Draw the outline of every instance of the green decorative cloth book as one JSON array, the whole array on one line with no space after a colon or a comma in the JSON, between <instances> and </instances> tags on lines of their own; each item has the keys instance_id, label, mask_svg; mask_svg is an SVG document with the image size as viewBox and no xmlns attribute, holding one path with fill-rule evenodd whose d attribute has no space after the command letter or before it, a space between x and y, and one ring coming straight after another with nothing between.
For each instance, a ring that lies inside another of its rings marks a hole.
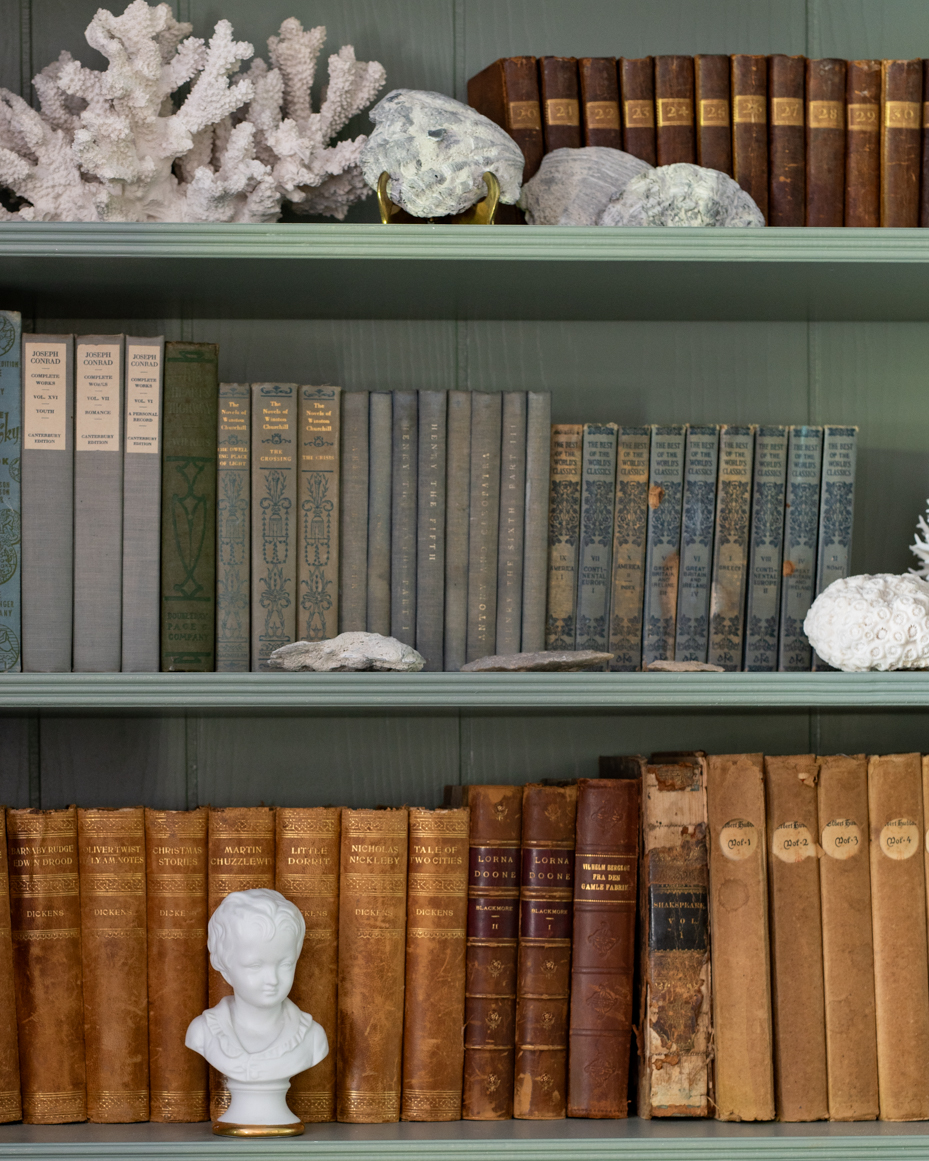
<instances>
[{"instance_id":1,"label":"green decorative cloth book","mask_svg":"<svg viewBox=\"0 0 929 1161\"><path fill-rule=\"evenodd\" d=\"M219 387L219 413L217 459L216 672L249 672L250 664L251 462L251 387L245 383L222 383Z\"/></svg>"},{"instance_id":2,"label":"green decorative cloth book","mask_svg":"<svg viewBox=\"0 0 929 1161\"><path fill-rule=\"evenodd\" d=\"M786 499L777 670L790 672L809 671L811 663L811 648L803 630L803 624L814 595L823 435L822 427L793 426L789 434L786 485Z\"/></svg>"},{"instance_id":3,"label":"green decorative cloth book","mask_svg":"<svg viewBox=\"0 0 929 1161\"><path fill-rule=\"evenodd\" d=\"M578 567L576 649L606 651L609 636L608 619L609 611L616 468L617 424L587 424L584 428L582 462L580 527Z\"/></svg>"},{"instance_id":4,"label":"green decorative cloth book","mask_svg":"<svg viewBox=\"0 0 929 1161\"><path fill-rule=\"evenodd\" d=\"M298 535L296 636L302 640L324 640L338 635L339 610L340 452L341 387L299 386L298 391Z\"/></svg>"},{"instance_id":5,"label":"green decorative cloth book","mask_svg":"<svg viewBox=\"0 0 929 1161\"><path fill-rule=\"evenodd\" d=\"M755 428L749 426L722 425L720 431L716 524L711 591L708 661L727 670L740 670L742 665L745 617L745 603Z\"/></svg>"},{"instance_id":6,"label":"green decorative cloth book","mask_svg":"<svg viewBox=\"0 0 929 1161\"><path fill-rule=\"evenodd\" d=\"M778 622L782 564L788 427L764 425L758 428L756 434L746 617L746 633L744 670L754 672L774 671L777 667Z\"/></svg>"},{"instance_id":7,"label":"green decorative cloth book","mask_svg":"<svg viewBox=\"0 0 929 1161\"><path fill-rule=\"evenodd\" d=\"M651 428L643 627L642 668L659 659L674 660L676 616L680 554L682 497L685 451L685 426L655 426Z\"/></svg>"},{"instance_id":8,"label":"green decorative cloth book","mask_svg":"<svg viewBox=\"0 0 929 1161\"><path fill-rule=\"evenodd\" d=\"M649 478L650 427L623 426L618 429L616 487L613 534L609 651L615 655L610 667L612 671L629 672L641 669L642 653L642 630Z\"/></svg>"},{"instance_id":9,"label":"green decorative cloth book","mask_svg":"<svg viewBox=\"0 0 929 1161\"><path fill-rule=\"evenodd\" d=\"M712 561L719 446L719 429L716 425L704 426L689 425L687 429L685 459L681 538L681 557L677 606L675 661L706 662L709 636L710 573Z\"/></svg>"}]
</instances>

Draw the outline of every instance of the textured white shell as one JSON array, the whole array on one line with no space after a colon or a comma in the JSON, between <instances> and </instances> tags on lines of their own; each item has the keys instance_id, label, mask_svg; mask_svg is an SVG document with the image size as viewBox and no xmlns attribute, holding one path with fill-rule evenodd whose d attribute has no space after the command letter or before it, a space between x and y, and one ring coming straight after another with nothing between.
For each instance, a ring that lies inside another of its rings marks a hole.
<instances>
[{"instance_id":1,"label":"textured white shell","mask_svg":"<svg viewBox=\"0 0 929 1161\"><path fill-rule=\"evenodd\" d=\"M559 148L545 155L538 171L523 187L519 204L526 212L527 223L535 225L595 226L610 201L616 198L635 175L652 168L648 163L620 150L603 147Z\"/></svg>"},{"instance_id":2,"label":"textured white shell","mask_svg":"<svg viewBox=\"0 0 929 1161\"><path fill-rule=\"evenodd\" d=\"M849 672L880 671L929 668L929 583L911 575L877 574L856 576L836 581L825 589L812 604L804 623L804 629L811 644L822 659L835 668Z\"/></svg>"},{"instance_id":3,"label":"textured white shell","mask_svg":"<svg viewBox=\"0 0 929 1161\"><path fill-rule=\"evenodd\" d=\"M621 192L608 205L601 216L599 224L605 226L687 226L710 227L764 227L763 216L751 197L731 178L721 172L687 163L677 163L645 171L632 178Z\"/></svg>"}]
</instances>

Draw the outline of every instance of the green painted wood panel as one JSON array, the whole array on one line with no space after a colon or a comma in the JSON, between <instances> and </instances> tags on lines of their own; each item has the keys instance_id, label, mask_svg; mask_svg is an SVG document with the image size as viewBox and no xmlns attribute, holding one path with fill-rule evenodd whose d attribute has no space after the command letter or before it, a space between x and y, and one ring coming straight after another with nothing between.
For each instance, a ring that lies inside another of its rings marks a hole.
<instances>
[{"instance_id":1,"label":"green painted wood panel","mask_svg":"<svg viewBox=\"0 0 929 1161\"><path fill-rule=\"evenodd\" d=\"M861 58L909 58L929 56L929 30L926 23L926 8L922 0L892 0L882 3L871 0L809 0L809 32L808 55L820 57Z\"/></svg>"},{"instance_id":2,"label":"green painted wood panel","mask_svg":"<svg viewBox=\"0 0 929 1161\"><path fill-rule=\"evenodd\" d=\"M36 738L36 718L4 716L0 718L0 804L13 807L22 808L30 806L30 740Z\"/></svg>"}]
</instances>

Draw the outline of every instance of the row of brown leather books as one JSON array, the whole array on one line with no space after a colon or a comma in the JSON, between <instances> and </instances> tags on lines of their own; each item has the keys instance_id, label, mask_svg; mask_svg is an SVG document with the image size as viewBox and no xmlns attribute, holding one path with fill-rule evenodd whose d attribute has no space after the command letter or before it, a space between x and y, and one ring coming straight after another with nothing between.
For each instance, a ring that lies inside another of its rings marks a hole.
<instances>
[{"instance_id":1,"label":"row of brown leather books","mask_svg":"<svg viewBox=\"0 0 929 1161\"><path fill-rule=\"evenodd\" d=\"M736 54L631 58L513 57L498 60L468 81L468 103L507 130L520 146L526 158L524 181L537 171L545 153L564 147L599 146L621 149L656 166L687 162L728 173L750 194L771 226L915 227L929 225L929 125L923 114L929 102L929 61L810 59L801 56Z\"/></svg>"}]
</instances>

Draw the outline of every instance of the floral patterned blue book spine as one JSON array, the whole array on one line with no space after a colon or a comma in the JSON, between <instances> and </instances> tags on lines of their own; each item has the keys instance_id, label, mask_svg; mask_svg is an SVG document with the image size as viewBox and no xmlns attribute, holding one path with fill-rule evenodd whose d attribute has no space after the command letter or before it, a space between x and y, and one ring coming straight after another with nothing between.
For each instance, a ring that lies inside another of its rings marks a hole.
<instances>
[{"instance_id":1,"label":"floral patterned blue book spine","mask_svg":"<svg viewBox=\"0 0 929 1161\"><path fill-rule=\"evenodd\" d=\"M824 426L816 584L815 591L817 595L835 581L848 576L853 520L856 459L858 428L851 426ZM827 670L831 668L814 653L813 670Z\"/></svg>"},{"instance_id":2,"label":"floral patterned blue book spine","mask_svg":"<svg viewBox=\"0 0 929 1161\"><path fill-rule=\"evenodd\" d=\"M811 648L803 630L803 624L814 594L823 434L822 427L795 426L790 429L788 452L784 538L777 670L790 672L808 671L811 663Z\"/></svg>"},{"instance_id":3,"label":"floral patterned blue book spine","mask_svg":"<svg viewBox=\"0 0 929 1161\"><path fill-rule=\"evenodd\" d=\"M251 390L249 384L221 383L219 389L219 413L217 479L217 584L216 617L216 672L249 672L250 559L251 524L250 507L251 419Z\"/></svg>"},{"instance_id":4,"label":"floral patterned blue book spine","mask_svg":"<svg viewBox=\"0 0 929 1161\"><path fill-rule=\"evenodd\" d=\"M709 662L728 670L740 670L742 662L753 456L755 428L748 426L723 425L720 432L719 469L717 493L717 508L711 592Z\"/></svg>"},{"instance_id":5,"label":"floral patterned blue book spine","mask_svg":"<svg viewBox=\"0 0 929 1161\"><path fill-rule=\"evenodd\" d=\"M685 444L685 426L652 426L651 438L648 501L648 518L643 624L642 669L646 668L653 660L674 660L677 597L680 557L682 496Z\"/></svg>"},{"instance_id":6,"label":"floral patterned blue book spine","mask_svg":"<svg viewBox=\"0 0 929 1161\"><path fill-rule=\"evenodd\" d=\"M19 312L0 311L0 672L21 671L21 498L20 487L21 445L21 317Z\"/></svg>"},{"instance_id":7,"label":"floral patterned blue book spine","mask_svg":"<svg viewBox=\"0 0 929 1161\"><path fill-rule=\"evenodd\" d=\"M759 426L756 435L746 621L745 670L755 672L775 671L777 665L778 623L784 524L788 428L779 426Z\"/></svg>"},{"instance_id":8,"label":"floral patterned blue book spine","mask_svg":"<svg viewBox=\"0 0 929 1161\"><path fill-rule=\"evenodd\" d=\"M617 424L586 424L583 437L577 611L576 649L606 651L609 634L608 626L617 448Z\"/></svg>"},{"instance_id":9,"label":"floral patterned blue book spine","mask_svg":"<svg viewBox=\"0 0 929 1161\"><path fill-rule=\"evenodd\" d=\"M646 427L623 426L618 429L617 444L617 462L613 543L609 651L615 655L610 667L612 671L627 672L640 670L642 657L642 625L646 537L648 510L650 428Z\"/></svg>"},{"instance_id":10,"label":"floral patterned blue book spine","mask_svg":"<svg viewBox=\"0 0 929 1161\"><path fill-rule=\"evenodd\" d=\"M681 553L677 611L675 659L680 661L706 662L709 636L710 571L712 562L719 447L719 427L712 426L691 426L687 429L682 512Z\"/></svg>"}]
</instances>

